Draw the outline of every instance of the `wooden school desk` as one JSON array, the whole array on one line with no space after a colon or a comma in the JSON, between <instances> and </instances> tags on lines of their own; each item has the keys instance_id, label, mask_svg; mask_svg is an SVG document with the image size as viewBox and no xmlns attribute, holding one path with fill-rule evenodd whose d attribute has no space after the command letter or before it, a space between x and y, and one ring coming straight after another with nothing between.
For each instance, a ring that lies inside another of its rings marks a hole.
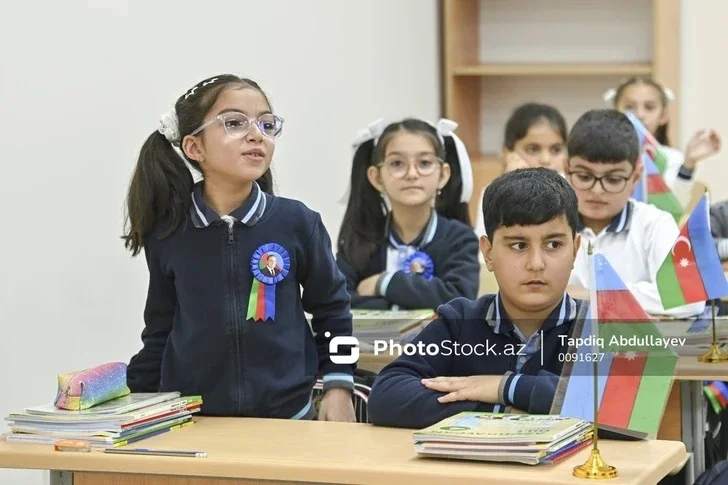
<instances>
[{"instance_id":1,"label":"wooden school desk","mask_svg":"<svg viewBox=\"0 0 728 485\"><path fill-rule=\"evenodd\" d=\"M680 356L677 365L674 385L668 401L658 435L658 439L682 441L692 455L692 471L688 475L688 483L692 483L691 477L697 478L705 469L705 451L704 447L705 431L705 401L702 389L704 381L728 381L728 364L706 364L698 362L696 356ZM358 368L379 373L384 366L396 358L387 354L360 353Z\"/></svg>"},{"instance_id":2,"label":"wooden school desk","mask_svg":"<svg viewBox=\"0 0 728 485\"><path fill-rule=\"evenodd\" d=\"M693 454L693 470L696 477L705 470L705 451L704 447L706 414L705 410L706 400L703 391L703 381L728 381L728 363L709 364L697 362L697 356L680 356L677 364L675 379L679 385L674 385L665 411L658 439L678 439L685 443L687 450Z\"/></svg>"},{"instance_id":3,"label":"wooden school desk","mask_svg":"<svg viewBox=\"0 0 728 485\"><path fill-rule=\"evenodd\" d=\"M455 483L459 485L491 483L508 484L585 484L584 480L572 477L572 468L584 462L588 455L587 449L559 464L551 466L538 466L472 463L462 461L416 458L411 430L374 427L368 424L254 419L208 418L200 417L194 426L143 440L139 446L143 448L206 451L208 458L182 458L122 455L107 455L97 451L89 453L57 452L49 446L0 442L0 467L63 471L52 474L52 485L219 485L267 484L271 485L312 483L323 484L397 484L438 485ZM672 441L632 442L603 441L600 447L603 457L618 468L620 476L608 484L655 484L686 459L687 454L683 443Z\"/></svg>"}]
</instances>

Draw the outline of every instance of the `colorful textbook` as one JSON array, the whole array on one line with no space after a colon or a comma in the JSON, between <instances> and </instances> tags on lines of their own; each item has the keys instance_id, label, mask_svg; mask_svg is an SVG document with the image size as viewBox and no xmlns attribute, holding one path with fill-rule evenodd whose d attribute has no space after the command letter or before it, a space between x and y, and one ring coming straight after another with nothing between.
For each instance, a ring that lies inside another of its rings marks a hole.
<instances>
[{"instance_id":1,"label":"colorful textbook","mask_svg":"<svg viewBox=\"0 0 728 485\"><path fill-rule=\"evenodd\" d=\"M461 412L434 425L413 433L416 453L423 457L444 458L483 461L520 463L532 465L556 463L586 447L591 443L592 428L589 422L577 419L548 415L506 414L471 412Z\"/></svg>"},{"instance_id":2,"label":"colorful textbook","mask_svg":"<svg viewBox=\"0 0 728 485\"><path fill-rule=\"evenodd\" d=\"M31 407L21 411L12 413L5 418L10 432L4 435L5 441L19 443L52 444L60 440L87 440L93 448L110 448L122 446L192 424L192 415L200 411L202 403L201 396L182 397L178 392L167 393L129 394L81 411L72 411L56 408L53 404Z\"/></svg>"}]
</instances>

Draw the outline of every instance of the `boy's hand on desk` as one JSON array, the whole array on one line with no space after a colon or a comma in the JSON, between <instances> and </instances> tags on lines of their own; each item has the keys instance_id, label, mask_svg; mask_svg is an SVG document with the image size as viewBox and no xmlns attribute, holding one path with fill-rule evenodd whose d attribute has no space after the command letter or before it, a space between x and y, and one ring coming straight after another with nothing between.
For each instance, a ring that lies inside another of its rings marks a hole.
<instances>
[{"instance_id":1,"label":"boy's hand on desk","mask_svg":"<svg viewBox=\"0 0 728 485\"><path fill-rule=\"evenodd\" d=\"M499 402L499 398L498 391L502 376L492 375L481 375L479 376L455 377L439 377L431 379L423 379L422 383L429 389L436 391L447 393L446 395L437 399L442 403L448 403L460 401L476 401L490 403L494 404Z\"/></svg>"},{"instance_id":2,"label":"boy's hand on desk","mask_svg":"<svg viewBox=\"0 0 728 485\"><path fill-rule=\"evenodd\" d=\"M337 388L333 388L326 391L321 402L319 411L318 420L325 421L354 422L356 421L352 398L352 392L346 389Z\"/></svg>"},{"instance_id":3,"label":"boy's hand on desk","mask_svg":"<svg viewBox=\"0 0 728 485\"><path fill-rule=\"evenodd\" d=\"M361 296L376 296L376 286L378 281L380 277L380 274L376 274L364 279L360 281L357 287L357 293Z\"/></svg>"}]
</instances>

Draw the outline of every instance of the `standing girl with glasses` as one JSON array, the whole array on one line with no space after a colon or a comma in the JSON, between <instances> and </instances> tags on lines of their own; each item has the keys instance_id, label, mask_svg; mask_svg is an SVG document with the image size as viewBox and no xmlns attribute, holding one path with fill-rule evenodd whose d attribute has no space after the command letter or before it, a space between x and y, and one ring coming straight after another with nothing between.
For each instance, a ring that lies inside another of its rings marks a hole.
<instances>
[{"instance_id":1,"label":"standing girl with glasses","mask_svg":"<svg viewBox=\"0 0 728 485\"><path fill-rule=\"evenodd\" d=\"M381 119L373 123L357 138L351 176L349 200L339 236L337 262L346 278L353 308L380 309L432 309L457 297L476 299L479 283L478 240L469 224L467 204L472 194L472 171L469 158L462 142L454 135L455 123L449 120L442 120L435 126L417 119L407 119L387 125Z\"/></svg>"},{"instance_id":2,"label":"standing girl with glasses","mask_svg":"<svg viewBox=\"0 0 728 485\"><path fill-rule=\"evenodd\" d=\"M310 397L318 375L323 375L325 393L318 417L323 420L353 421L353 365L332 363L328 351L332 337L351 337L352 327L347 283L337 267L331 251L331 242L319 215L298 201L272 196L273 179L270 169L276 138L281 135L284 119L273 113L268 99L256 82L228 74L205 79L178 98L174 108L162 117L159 129L150 135L142 147L128 194L128 229L123 238L134 256L144 249L149 275L142 349L131 360L126 374L132 392L180 391L183 395L202 395L204 415L311 419L317 414ZM186 162L203 174L203 180L195 185ZM312 314L311 330L304 312Z\"/></svg>"}]
</instances>

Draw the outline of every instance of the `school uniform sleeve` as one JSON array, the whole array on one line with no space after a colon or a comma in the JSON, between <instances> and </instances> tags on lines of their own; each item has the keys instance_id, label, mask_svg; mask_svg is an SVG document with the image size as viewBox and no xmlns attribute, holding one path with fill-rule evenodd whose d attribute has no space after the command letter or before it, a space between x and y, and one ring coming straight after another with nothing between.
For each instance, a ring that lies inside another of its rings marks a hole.
<instances>
[{"instance_id":1,"label":"school uniform sleeve","mask_svg":"<svg viewBox=\"0 0 728 485\"><path fill-rule=\"evenodd\" d=\"M444 393L428 389L421 383L421 379L452 375L454 353L442 352L437 355L417 352L410 356L403 354L384 368L376 379L368 400L368 414L372 424L380 426L422 429L463 411L504 412L506 408L495 404L471 401L464 401L442 404L438 400ZM450 305L444 305L438 309L440 316L424 328L412 343L417 346L420 341L424 347L431 343L435 343L444 348L443 341L455 342L458 338L457 321L462 320Z\"/></svg>"},{"instance_id":2,"label":"school uniform sleeve","mask_svg":"<svg viewBox=\"0 0 728 485\"><path fill-rule=\"evenodd\" d=\"M657 286L657 273L664 260L670 252L679 234L679 228L671 215L661 210L656 210L654 218L644 229L645 233L644 240L644 260L650 275L650 280L631 283L626 283L627 287L647 313L653 315L667 315L679 318L694 316L702 313L705 307L705 302L696 303L667 310L663 307Z\"/></svg>"},{"instance_id":3,"label":"school uniform sleeve","mask_svg":"<svg viewBox=\"0 0 728 485\"><path fill-rule=\"evenodd\" d=\"M392 303L404 308L433 308L459 297L463 297L472 300L476 299L479 287L480 273L478 238L470 229L458 233L453 239L450 246L451 250L448 258L441 262L439 267L435 269L436 276L429 281L418 275L407 274L402 270L391 273L383 273L377 284L377 293Z\"/></svg>"},{"instance_id":4,"label":"school uniform sleeve","mask_svg":"<svg viewBox=\"0 0 728 485\"><path fill-rule=\"evenodd\" d=\"M330 360L329 343L334 337L352 337L352 317L350 311L350 299L346 289L346 279L335 262L330 238L321 221L320 215L316 214L312 233L305 247L305 260L302 273L302 284L303 288L302 303L305 311L311 315L311 324L315 337L319 358L319 370L323 377L325 390L336 387L340 388L353 389L354 364L335 364Z\"/></svg>"},{"instance_id":5,"label":"school uniform sleeve","mask_svg":"<svg viewBox=\"0 0 728 485\"><path fill-rule=\"evenodd\" d=\"M358 285L362 279L358 272L342 255L337 253L336 262L339 269L345 277L346 281L346 288L350 298L351 309L375 309L382 310L391 308L392 304L384 298L380 296L363 296L358 294L357 289Z\"/></svg>"},{"instance_id":6,"label":"school uniform sleeve","mask_svg":"<svg viewBox=\"0 0 728 485\"><path fill-rule=\"evenodd\" d=\"M158 392L160 386L161 366L162 358L167 340L171 332L177 303L173 276L168 274L162 267L159 257L159 252L151 239L144 250L149 272L149 281L144 316L145 325L141 337L144 346L136 355L131 358L127 368L127 384L132 392L137 393Z\"/></svg>"},{"instance_id":7,"label":"school uniform sleeve","mask_svg":"<svg viewBox=\"0 0 728 485\"><path fill-rule=\"evenodd\" d=\"M531 414L549 414L559 381L559 376L541 369L537 375L527 375L508 372L501 382L499 393L501 403L527 412Z\"/></svg>"},{"instance_id":8,"label":"school uniform sleeve","mask_svg":"<svg viewBox=\"0 0 728 485\"><path fill-rule=\"evenodd\" d=\"M710 209L710 222L711 232L714 239L719 256L722 261L728 260L728 202L721 203L712 205Z\"/></svg>"}]
</instances>

